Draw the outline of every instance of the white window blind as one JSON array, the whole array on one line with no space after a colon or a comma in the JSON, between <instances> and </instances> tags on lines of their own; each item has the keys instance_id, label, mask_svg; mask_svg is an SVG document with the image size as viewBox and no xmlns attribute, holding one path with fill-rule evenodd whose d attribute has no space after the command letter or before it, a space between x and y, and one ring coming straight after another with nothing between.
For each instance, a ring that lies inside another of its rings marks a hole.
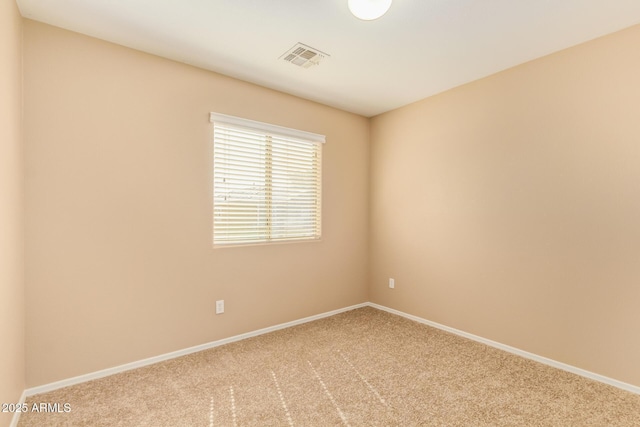
<instances>
[{"instance_id":1,"label":"white window blind","mask_svg":"<svg viewBox=\"0 0 640 427\"><path fill-rule=\"evenodd\" d=\"M214 130L214 197L213 240L215 245L246 244L319 239L321 235L321 155L324 136L219 114L211 113Z\"/></svg>"}]
</instances>

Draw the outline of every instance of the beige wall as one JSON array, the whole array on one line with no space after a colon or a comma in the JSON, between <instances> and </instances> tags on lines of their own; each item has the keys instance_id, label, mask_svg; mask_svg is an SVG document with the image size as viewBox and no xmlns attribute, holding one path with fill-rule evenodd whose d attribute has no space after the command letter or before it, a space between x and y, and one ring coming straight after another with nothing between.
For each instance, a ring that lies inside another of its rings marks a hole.
<instances>
[{"instance_id":1,"label":"beige wall","mask_svg":"<svg viewBox=\"0 0 640 427\"><path fill-rule=\"evenodd\" d=\"M640 202L640 25L630 29L557 53L374 118L371 129L371 301L636 385L640 385ZM387 278L396 278L396 290L388 289Z\"/></svg>"},{"instance_id":2,"label":"beige wall","mask_svg":"<svg viewBox=\"0 0 640 427\"><path fill-rule=\"evenodd\" d=\"M233 79L28 20L25 24L25 91L27 295L27 386L36 386L367 301L368 119ZM219 249L212 249L212 128L207 115L213 111L325 134L323 173L323 238L321 242ZM226 314L214 315L216 299L226 300Z\"/></svg>"},{"instance_id":3,"label":"beige wall","mask_svg":"<svg viewBox=\"0 0 640 427\"><path fill-rule=\"evenodd\" d=\"M24 291L23 268L23 162L21 106L22 100L22 20L14 0L0 0L0 332L0 403L17 403L25 387L24 348ZM0 412L0 426L9 425L12 414Z\"/></svg>"}]
</instances>

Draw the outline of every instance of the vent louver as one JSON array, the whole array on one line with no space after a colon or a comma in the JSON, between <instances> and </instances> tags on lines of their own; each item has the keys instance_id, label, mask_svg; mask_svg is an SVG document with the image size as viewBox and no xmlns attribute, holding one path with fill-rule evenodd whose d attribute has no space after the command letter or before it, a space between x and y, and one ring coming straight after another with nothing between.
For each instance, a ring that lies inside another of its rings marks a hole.
<instances>
[{"instance_id":1,"label":"vent louver","mask_svg":"<svg viewBox=\"0 0 640 427\"><path fill-rule=\"evenodd\" d=\"M309 46L300 43L298 43L285 52L280 58L295 65L306 68L319 64L324 58L329 56L329 55Z\"/></svg>"}]
</instances>

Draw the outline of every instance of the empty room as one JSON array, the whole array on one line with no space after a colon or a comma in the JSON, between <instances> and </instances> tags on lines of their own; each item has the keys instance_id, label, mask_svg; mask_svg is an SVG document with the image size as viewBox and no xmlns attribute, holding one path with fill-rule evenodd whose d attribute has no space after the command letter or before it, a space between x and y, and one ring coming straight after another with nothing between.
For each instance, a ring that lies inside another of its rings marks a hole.
<instances>
[{"instance_id":1,"label":"empty room","mask_svg":"<svg viewBox=\"0 0 640 427\"><path fill-rule=\"evenodd\" d=\"M181 0L0 0L0 426L640 426L640 2L636 0L479 1L463 0Z\"/></svg>"}]
</instances>

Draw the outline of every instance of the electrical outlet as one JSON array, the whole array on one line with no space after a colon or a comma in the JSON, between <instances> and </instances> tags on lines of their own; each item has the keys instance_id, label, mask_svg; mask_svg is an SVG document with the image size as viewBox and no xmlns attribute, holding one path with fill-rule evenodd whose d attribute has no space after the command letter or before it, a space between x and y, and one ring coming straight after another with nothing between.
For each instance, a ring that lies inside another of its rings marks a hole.
<instances>
[{"instance_id":1,"label":"electrical outlet","mask_svg":"<svg viewBox=\"0 0 640 427\"><path fill-rule=\"evenodd\" d=\"M394 289L395 287L395 280L393 278L389 278L389 288Z\"/></svg>"},{"instance_id":2,"label":"electrical outlet","mask_svg":"<svg viewBox=\"0 0 640 427\"><path fill-rule=\"evenodd\" d=\"M224 300L217 300L216 303L216 314L223 314L224 312Z\"/></svg>"}]
</instances>

